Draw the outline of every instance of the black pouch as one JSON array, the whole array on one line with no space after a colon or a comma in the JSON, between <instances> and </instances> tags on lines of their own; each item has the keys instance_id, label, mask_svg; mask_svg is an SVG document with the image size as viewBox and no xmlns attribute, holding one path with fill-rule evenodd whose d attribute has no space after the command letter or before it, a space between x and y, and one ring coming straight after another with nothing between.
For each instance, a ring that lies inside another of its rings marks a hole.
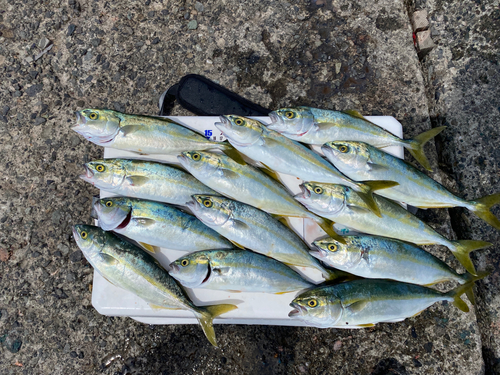
<instances>
[{"instance_id":1,"label":"black pouch","mask_svg":"<svg viewBox=\"0 0 500 375\"><path fill-rule=\"evenodd\" d=\"M242 116L267 116L271 111L248 100L202 76L194 74L184 76L177 84L170 87L159 99L160 116L168 116L173 108L176 98L180 105L196 115L205 116L215 116L232 114Z\"/></svg>"}]
</instances>

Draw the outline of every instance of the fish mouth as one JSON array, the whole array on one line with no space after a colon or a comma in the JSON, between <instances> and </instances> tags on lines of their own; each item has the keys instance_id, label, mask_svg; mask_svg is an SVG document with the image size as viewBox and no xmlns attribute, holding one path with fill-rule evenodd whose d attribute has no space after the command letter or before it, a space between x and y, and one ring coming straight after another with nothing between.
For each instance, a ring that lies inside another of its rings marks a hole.
<instances>
[{"instance_id":1,"label":"fish mouth","mask_svg":"<svg viewBox=\"0 0 500 375\"><path fill-rule=\"evenodd\" d=\"M173 262L168 266L172 269L168 272L171 273L175 274L179 273L180 269L178 265Z\"/></svg>"},{"instance_id":2,"label":"fish mouth","mask_svg":"<svg viewBox=\"0 0 500 375\"><path fill-rule=\"evenodd\" d=\"M311 192L306 188L304 184L301 184L299 187L301 188L302 192L294 196L294 199L298 200L300 202L304 202L308 200L311 196Z\"/></svg>"},{"instance_id":3,"label":"fish mouth","mask_svg":"<svg viewBox=\"0 0 500 375\"><path fill-rule=\"evenodd\" d=\"M92 183L92 180L94 176L94 174L90 168L88 168L88 166L84 164L83 166L85 169L85 174L80 175L79 177L85 181Z\"/></svg>"},{"instance_id":4,"label":"fish mouth","mask_svg":"<svg viewBox=\"0 0 500 375\"><path fill-rule=\"evenodd\" d=\"M189 159L187 156L183 154L179 154L177 157L177 159L183 166L188 165Z\"/></svg>"},{"instance_id":5,"label":"fish mouth","mask_svg":"<svg viewBox=\"0 0 500 375\"><path fill-rule=\"evenodd\" d=\"M321 148L322 152L328 157L335 157L335 152L336 150L330 146L329 146L326 144L324 144Z\"/></svg>"},{"instance_id":6,"label":"fish mouth","mask_svg":"<svg viewBox=\"0 0 500 375\"><path fill-rule=\"evenodd\" d=\"M72 229L72 233L75 240L77 240L78 236L78 233L75 226L73 226Z\"/></svg>"},{"instance_id":7,"label":"fish mouth","mask_svg":"<svg viewBox=\"0 0 500 375\"><path fill-rule=\"evenodd\" d=\"M271 123L267 125L267 128L278 132L281 132L282 130L280 127L282 124L281 118L274 112L270 112L268 116L270 117Z\"/></svg>"},{"instance_id":8,"label":"fish mouth","mask_svg":"<svg viewBox=\"0 0 500 375\"><path fill-rule=\"evenodd\" d=\"M310 255L318 259L322 259L324 256L324 254L322 250L316 247L316 245L312 245L315 247L309 250Z\"/></svg>"},{"instance_id":9,"label":"fish mouth","mask_svg":"<svg viewBox=\"0 0 500 375\"><path fill-rule=\"evenodd\" d=\"M193 212L197 211L198 205L198 204L197 200L193 197L192 196L192 200L187 202L186 203L185 205Z\"/></svg>"},{"instance_id":10,"label":"fish mouth","mask_svg":"<svg viewBox=\"0 0 500 375\"><path fill-rule=\"evenodd\" d=\"M300 305L294 302L290 303L290 305L293 309L293 310L289 312L288 316L291 318L297 317L303 315L306 311L306 309Z\"/></svg>"}]
</instances>

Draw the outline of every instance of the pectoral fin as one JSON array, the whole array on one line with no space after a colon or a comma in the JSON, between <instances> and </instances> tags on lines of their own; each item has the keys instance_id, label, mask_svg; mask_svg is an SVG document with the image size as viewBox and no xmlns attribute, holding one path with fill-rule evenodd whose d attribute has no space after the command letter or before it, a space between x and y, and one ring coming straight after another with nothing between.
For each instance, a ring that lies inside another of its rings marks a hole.
<instances>
[{"instance_id":1,"label":"pectoral fin","mask_svg":"<svg viewBox=\"0 0 500 375\"><path fill-rule=\"evenodd\" d=\"M354 303L346 307L351 313L357 313L361 311L367 306L368 302L369 301L357 301L359 302L354 302Z\"/></svg>"},{"instance_id":2,"label":"pectoral fin","mask_svg":"<svg viewBox=\"0 0 500 375\"><path fill-rule=\"evenodd\" d=\"M156 222L156 220L148 218L134 218L134 221L138 224L144 227L148 227L154 225Z\"/></svg>"},{"instance_id":3,"label":"pectoral fin","mask_svg":"<svg viewBox=\"0 0 500 375\"><path fill-rule=\"evenodd\" d=\"M121 127L120 132L124 135L122 136L127 136L127 135L144 129L144 127L140 125L129 125Z\"/></svg>"},{"instance_id":4,"label":"pectoral fin","mask_svg":"<svg viewBox=\"0 0 500 375\"><path fill-rule=\"evenodd\" d=\"M126 179L128 183L132 186L141 186L148 182L149 180L149 178L142 176L127 176Z\"/></svg>"},{"instance_id":5,"label":"pectoral fin","mask_svg":"<svg viewBox=\"0 0 500 375\"><path fill-rule=\"evenodd\" d=\"M237 173L231 170L227 169L222 169L220 170L223 178L228 179L234 179L239 177L241 176Z\"/></svg>"},{"instance_id":6,"label":"pectoral fin","mask_svg":"<svg viewBox=\"0 0 500 375\"><path fill-rule=\"evenodd\" d=\"M99 254L102 262L103 263L109 266L112 266L118 264L119 262L117 259L110 255L103 253L101 253Z\"/></svg>"},{"instance_id":7,"label":"pectoral fin","mask_svg":"<svg viewBox=\"0 0 500 375\"><path fill-rule=\"evenodd\" d=\"M370 161L368 162L368 166L370 170L370 171L377 172L382 172L388 170L388 168L384 166L374 163Z\"/></svg>"}]
</instances>

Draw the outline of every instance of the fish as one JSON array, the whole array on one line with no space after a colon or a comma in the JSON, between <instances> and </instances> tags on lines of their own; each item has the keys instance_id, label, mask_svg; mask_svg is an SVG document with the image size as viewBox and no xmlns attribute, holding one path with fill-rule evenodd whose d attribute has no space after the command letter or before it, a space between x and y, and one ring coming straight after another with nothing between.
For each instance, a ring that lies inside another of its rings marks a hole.
<instances>
[{"instance_id":1,"label":"fish","mask_svg":"<svg viewBox=\"0 0 500 375\"><path fill-rule=\"evenodd\" d=\"M120 234L138 242L150 251L156 247L161 247L192 252L200 250L217 249L229 249L233 247L231 243L219 234L202 223L199 219L176 208L163 203L124 197L114 197L97 200L94 205L98 218L99 225L102 229Z\"/></svg>"},{"instance_id":2,"label":"fish","mask_svg":"<svg viewBox=\"0 0 500 375\"><path fill-rule=\"evenodd\" d=\"M424 152L424 145L446 128L445 126L434 128L408 140L402 139L368 120L355 110L341 111L326 110L302 106L300 107L279 109L270 113L271 124L267 127L278 132L293 140L309 144L320 145L333 141L359 141L368 143L377 148L383 148L391 146L401 146L407 149L418 162L426 169L432 171L431 166Z\"/></svg>"},{"instance_id":3,"label":"fish","mask_svg":"<svg viewBox=\"0 0 500 375\"><path fill-rule=\"evenodd\" d=\"M202 151L185 151L177 157L182 166L200 181L217 192L230 198L253 206L274 215L285 217L296 217L313 219L329 235L342 241L342 237L338 236L332 227L331 222L308 211L299 203L293 197L282 184L257 168L240 161L236 161L224 154Z\"/></svg>"},{"instance_id":4,"label":"fish","mask_svg":"<svg viewBox=\"0 0 500 375\"><path fill-rule=\"evenodd\" d=\"M185 292L160 264L151 255L140 248L110 232L105 231L99 227L87 225L75 225L72 229L75 240L85 257L96 271L113 285L131 292L150 304L152 308L180 309L192 312L199 322L206 336L212 345L217 346L216 336L213 327L213 318L236 309L237 306L230 304L223 304L208 306L195 306Z\"/></svg>"},{"instance_id":5,"label":"fish","mask_svg":"<svg viewBox=\"0 0 500 375\"><path fill-rule=\"evenodd\" d=\"M216 127L226 136L229 141L238 151L252 159L262 163L269 169L294 176L307 181L342 184L357 190L375 214L379 215L380 213L373 199L372 191L394 186L395 182L382 181L358 182L352 180L342 174L333 166L312 150L268 128L256 120L234 115L220 116L221 122L215 123Z\"/></svg>"},{"instance_id":6,"label":"fish","mask_svg":"<svg viewBox=\"0 0 500 375\"><path fill-rule=\"evenodd\" d=\"M214 142L209 140L202 135L179 124L167 118L126 114L111 110L103 109L84 109L76 112L76 124L72 129L90 141L100 146L135 152L141 154L164 154L175 155L187 150L205 150L210 149L229 150L233 148L226 142Z\"/></svg>"},{"instance_id":7,"label":"fish","mask_svg":"<svg viewBox=\"0 0 500 375\"><path fill-rule=\"evenodd\" d=\"M374 180L384 179L399 182L396 186L378 191L377 194L390 199L406 203L415 207L424 208L465 207L496 229L500 231L500 220L489 209L495 205L500 204L500 193L493 194L475 200L467 201L453 194L440 184L408 163L368 144L361 142L339 141L337 142L329 142L323 145L322 149L327 158L343 173L353 179Z\"/></svg>"},{"instance_id":8,"label":"fish","mask_svg":"<svg viewBox=\"0 0 500 375\"><path fill-rule=\"evenodd\" d=\"M235 249L231 250L225 249L221 250L208 250L195 252L182 257L171 263L169 274L187 288L200 288L239 292L248 292L282 294L293 292L314 286L314 284L306 281L293 269L274 259L248 250Z\"/></svg>"},{"instance_id":9,"label":"fish","mask_svg":"<svg viewBox=\"0 0 500 375\"><path fill-rule=\"evenodd\" d=\"M275 259L290 266L311 267L320 271L325 279L330 280L337 279L340 275L333 270L327 270L314 258L309 253L309 247L289 228L267 213L252 206L220 196L195 195L187 205L196 217L206 225L219 233L240 248L246 248Z\"/></svg>"},{"instance_id":10,"label":"fish","mask_svg":"<svg viewBox=\"0 0 500 375\"><path fill-rule=\"evenodd\" d=\"M144 199L179 205L183 205L190 200L192 194L216 194L216 192L204 185L188 173L176 167L156 162L129 159L102 159L89 162L84 165L85 173L80 178L103 190L119 195Z\"/></svg>"},{"instance_id":11,"label":"fish","mask_svg":"<svg viewBox=\"0 0 500 375\"><path fill-rule=\"evenodd\" d=\"M448 281L453 281L462 284L477 280L477 276L467 273L459 274L444 262L416 245L399 240L377 236L356 235L352 236L344 236L345 245L331 238L327 238L314 241L310 254L327 265L336 269L342 270L364 278L379 279L390 279L398 281L426 286Z\"/></svg>"},{"instance_id":12,"label":"fish","mask_svg":"<svg viewBox=\"0 0 500 375\"><path fill-rule=\"evenodd\" d=\"M470 274L477 275L469 254L472 251L492 246L490 242L469 240L450 240L438 233L428 225L410 213L398 204L380 196L374 196L375 200L381 211L382 218L378 217L369 210L363 200L349 187L331 184L320 184L313 182L305 182L301 185L302 193L297 194L295 198L313 212L319 215L364 233L397 239L410 242L419 245L439 244L447 247Z\"/></svg>"},{"instance_id":13,"label":"fish","mask_svg":"<svg viewBox=\"0 0 500 375\"><path fill-rule=\"evenodd\" d=\"M437 302L444 301L451 302L463 312L468 312L470 307L459 297L472 288L475 282L468 282L446 293L418 285L389 280L367 279L361 279L330 286L320 286L301 293L289 304L293 309L289 314L290 318L299 320L310 326L321 328L345 328L349 329L371 327L378 323L398 322L417 315Z\"/></svg>"}]
</instances>

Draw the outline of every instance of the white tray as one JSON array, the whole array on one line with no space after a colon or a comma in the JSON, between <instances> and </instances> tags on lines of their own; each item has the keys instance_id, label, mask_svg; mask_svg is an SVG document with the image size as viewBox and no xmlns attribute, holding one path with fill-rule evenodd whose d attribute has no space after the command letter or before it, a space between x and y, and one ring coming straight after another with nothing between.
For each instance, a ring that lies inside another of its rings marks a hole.
<instances>
[{"instance_id":1,"label":"white tray","mask_svg":"<svg viewBox=\"0 0 500 375\"><path fill-rule=\"evenodd\" d=\"M288 305L298 293L289 293L280 295L261 293L234 293L204 289L186 289L195 304L204 305L220 303L232 303L238 305L238 309L232 311L214 320L214 324L249 324L295 326L305 326L300 321L288 318L288 314L291 309ZM128 316L138 321L149 324L198 324L191 312L180 310L162 310L153 309L143 300L130 292L114 286L94 271L92 298L92 303L94 307L100 314L110 316ZM225 141L224 137L213 123L219 121L218 117L199 116L187 117L168 116L172 119L217 141ZM288 221L295 231L309 243L325 234L314 221L293 218ZM129 152L105 148L104 153L104 158L129 158L160 161L179 164L175 156L157 155L139 155ZM402 138L402 126L395 118L387 116L366 116L367 119ZM154 255L162 265L168 269L168 265L186 252L162 248L160 254ZM280 174L281 180L293 194L299 193L301 180L285 174ZM323 279L318 271L302 267L297 269L315 282L319 282ZM383 150L401 158L405 157L403 147L390 147ZM336 225L336 229L344 234L355 232L347 228ZM270 123L269 117L254 117L261 122ZM114 195L101 189L100 195L102 198ZM320 151L319 147L314 146L315 151Z\"/></svg>"}]
</instances>

